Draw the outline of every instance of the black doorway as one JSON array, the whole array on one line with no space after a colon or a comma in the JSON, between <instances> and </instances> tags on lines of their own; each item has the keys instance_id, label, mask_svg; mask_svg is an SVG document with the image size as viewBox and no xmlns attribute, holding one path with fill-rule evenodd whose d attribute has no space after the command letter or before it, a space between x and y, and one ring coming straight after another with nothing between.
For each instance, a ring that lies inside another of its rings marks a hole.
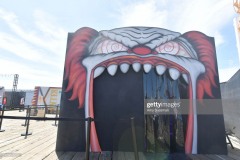
<instances>
[{"instance_id":1,"label":"black doorway","mask_svg":"<svg viewBox=\"0 0 240 160\"><path fill-rule=\"evenodd\" d=\"M94 79L94 111L96 123L96 128L99 141L102 150L105 151L117 150L120 151L133 151L131 125L130 117L135 117L135 124L137 140L138 150L143 152L144 146L144 110L143 105L144 105L143 82L143 77L142 79L143 72L142 70L137 73L131 69L126 73L122 73L119 69L115 76L109 75L106 70L102 75Z\"/></svg>"}]
</instances>

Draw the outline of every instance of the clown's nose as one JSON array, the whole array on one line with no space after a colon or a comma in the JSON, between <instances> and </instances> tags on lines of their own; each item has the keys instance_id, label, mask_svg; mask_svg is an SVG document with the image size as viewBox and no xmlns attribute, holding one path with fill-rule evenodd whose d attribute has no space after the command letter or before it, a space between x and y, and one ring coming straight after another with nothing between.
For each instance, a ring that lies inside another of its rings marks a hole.
<instances>
[{"instance_id":1,"label":"clown's nose","mask_svg":"<svg viewBox=\"0 0 240 160\"><path fill-rule=\"evenodd\" d=\"M150 54L152 52L150 48L142 46L138 46L140 47L136 47L132 49L132 52L136 53L134 54L145 55Z\"/></svg>"}]
</instances>

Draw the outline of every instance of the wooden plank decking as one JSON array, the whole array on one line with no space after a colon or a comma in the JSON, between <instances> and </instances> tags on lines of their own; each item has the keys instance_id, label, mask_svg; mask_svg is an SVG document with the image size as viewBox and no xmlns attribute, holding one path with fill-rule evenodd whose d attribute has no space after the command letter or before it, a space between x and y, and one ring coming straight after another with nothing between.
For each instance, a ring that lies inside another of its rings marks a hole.
<instances>
[{"instance_id":1,"label":"wooden plank decking","mask_svg":"<svg viewBox=\"0 0 240 160\"><path fill-rule=\"evenodd\" d=\"M57 127L53 125L55 121L40 121L30 120L30 126L29 131L32 132L32 135L28 136L26 140L24 136L21 136L21 133L25 133L26 128L20 125L26 121L22 120L4 119L2 125L2 129L5 129L5 132L0 132L0 160L42 160L40 159L49 160L59 159L62 160L83 160L86 153L80 152L56 152L55 149L56 143ZM237 137L230 136L232 142L235 149L232 149L228 144L228 155L186 155L174 154L170 155L162 154L158 154L156 155L139 152L139 160L149 160L174 159L179 160L183 159L196 160L240 160L240 141ZM114 160L129 160L134 159L134 154L129 152L114 152L112 155ZM102 154L94 153L90 153L90 159L98 159L111 160L111 152L107 152ZM8 111L4 113L7 116L25 116L26 112L12 111Z\"/></svg>"}]
</instances>

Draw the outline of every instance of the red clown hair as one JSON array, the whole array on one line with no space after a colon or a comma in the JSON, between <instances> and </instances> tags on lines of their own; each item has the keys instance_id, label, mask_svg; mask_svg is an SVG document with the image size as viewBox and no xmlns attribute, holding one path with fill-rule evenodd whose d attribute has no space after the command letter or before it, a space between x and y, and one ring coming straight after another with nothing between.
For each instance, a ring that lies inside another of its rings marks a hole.
<instances>
[{"instance_id":1,"label":"red clown hair","mask_svg":"<svg viewBox=\"0 0 240 160\"><path fill-rule=\"evenodd\" d=\"M204 74L199 77L197 84L197 98L199 99L203 99L205 92L208 96L213 97L214 97L212 91L212 86L217 87L215 80L215 76L217 75L216 68L216 63L215 58L216 60L215 53L215 48L214 44L209 41L209 37L208 37L204 34L196 31L192 31L184 34L181 36L183 37L188 40L188 41L193 47L198 55L198 60L202 62L204 65L206 70Z\"/></svg>"},{"instance_id":2,"label":"red clown hair","mask_svg":"<svg viewBox=\"0 0 240 160\"><path fill-rule=\"evenodd\" d=\"M86 70L82 63L83 57L87 56L88 50L88 45L91 41L94 38L99 34L96 30L86 27L76 30L67 50L67 52L65 64L65 71L64 80L68 79L68 84L66 89L65 92L69 92L72 88L73 90L72 95L69 100L73 100L77 98L78 98L79 104L79 108L82 108L84 104L85 93L86 87Z\"/></svg>"}]
</instances>

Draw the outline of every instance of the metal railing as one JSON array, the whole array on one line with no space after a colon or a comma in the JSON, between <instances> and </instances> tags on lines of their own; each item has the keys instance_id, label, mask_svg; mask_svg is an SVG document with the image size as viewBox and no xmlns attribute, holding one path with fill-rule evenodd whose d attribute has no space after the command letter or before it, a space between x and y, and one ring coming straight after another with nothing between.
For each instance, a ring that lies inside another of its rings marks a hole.
<instances>
[{"instance_id":1,"label":"metal railing","mask_svg":"<svg viewBox=\"0 0 240 160\"><path fill-rule=\"evenodd\" d=\"M25 133L22 133L21 136L25 136L25 139L27 139L27 136L32 134L29 130L30 120L48 121L49 120L54 121L56 122L52 125L55 126L57 126L57 121L85 121L87 127L85 155L85 159L88 160L89 160L90 152L90 140L91 126L91 122L95 121L94 119L90 117L86 118L67 118L59 117L59 105L54 106L50 106L38 105L42 108L48 108L53 107L51 108L56 108L55 118L45 116L46 112L44 115L44 117L31 117L31 111L32 109L36 109L39 107L35 105L33 107L29 105L28 106L21 109L25 110L26 108L26 115L25 117L17 116L4 116L4 112L7 111L18 110L20 109L10 109L6 110L4 106L0 109L1 113L0 118L0 132L2 132L6 131L1 129L2 125L3 119L12 119L25 120L25 123L21 125L26 127L26 129ZM137 145L136 136L135 126L134 121L134 117L131 117L130 120L132 132L133 145L135 160L139 160Z\"/></svg>"}]
</instances>

